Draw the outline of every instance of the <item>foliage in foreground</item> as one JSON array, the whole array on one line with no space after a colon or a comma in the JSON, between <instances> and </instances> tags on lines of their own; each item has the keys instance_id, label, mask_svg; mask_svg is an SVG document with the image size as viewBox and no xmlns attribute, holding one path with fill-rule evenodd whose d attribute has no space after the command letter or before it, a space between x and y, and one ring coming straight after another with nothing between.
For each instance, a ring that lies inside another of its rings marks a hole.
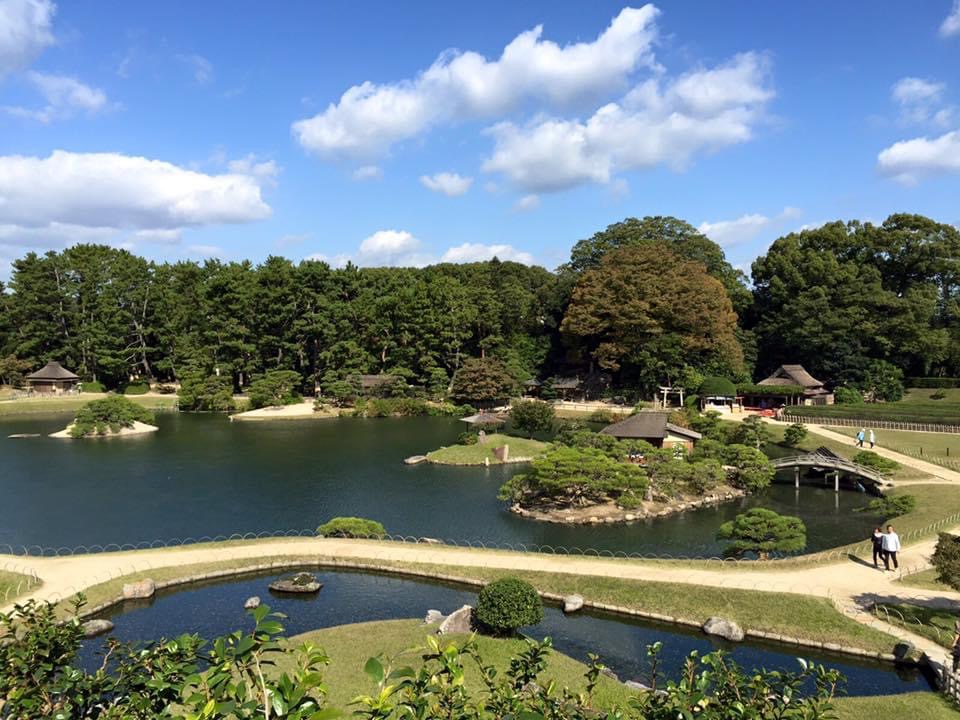
<instances>
[{"instance_id":1,"label":"foliage in foreground","mask_svg":"<svg viewBox=\"0 0 960 720\"><path fill-rule=\"evenodd\" d=\"M936 580L960 592L960 537L949 533L940 533L937 545L931 560L933 566L937 572Z\"/></svg>"},{"instance_id":2,"label":"foliage in foreground","mask_svg":"<svg viewBox=\"0 0 960 720\"><path fill-rule=\"evenodd\" d=\"M383 537L387 534L384 526L379 522L370 519L355 517L336 517L317 527L317 533L322 536L327 537L362 538Z\"/></svg>"},{"instance_id":3,"label":"foliage in foreground","mask_svg":"<svg viewBox=\"0 0 960 720\"><path fill-rule=\"evenodd\" d=\"M806 546L806 529L804 523L798 517L782 515L766 508L753 508L745 513L737 515L735 519L721 525L717 534L718 539L728 539L732 541L725 550L725 555L738 556L748 552L756 553L760 560L768 559L771 552L793 553L803 550Z\"/></svg>"},{"instance_id":4,"label":"foliage in foreground","mask_svg":"<svg viewBox=\"0 0 960 720\"><path fill-rule=\"evenodd\" d=\"M77 618L58 625L52 606L30 602L0 616L0 632L11 640L0 645L0 713L11 720L31 720L42 717L82 720L152 720L163 715L198 720L243 720L263 717L292 720L330 720L345 713L326 705L327 688L322 671L330 660L320 648L307 643L293 650L284 641L280 615L272 615L265 604L249 613L255 625L251 633L235 632L206 643L195 634L157 642L139 648L108 640L108 656L92 674L74 667L83 634ZM672 720L695 717L706 720L742 719L789 718L793 720L823 720L834 717L830 706L843 680L839 672L800 661L800 672L757 670L747 675L721 652L688 656L678 680L664 680L658 668L659 643L648 647L651 692L641 692L622 708L595 708L592 697L605 668L593 654L585 674L586 692L576 693L540 678L547 669L552 642L528 642L502 675L480 655L475 639L443 645L432 635L418 651L424 664L418 669L397 665L397 659L370 658L363 669L376 686L372 694L356 697L354 715L369 720L426 720L430 718L557 720ZM485 689L478 693L464 682L468 663L478 668Z\"/></svg>"},{"instance_id":5,"label":"foliage in foreground","mask_svg":"<svg viewBox=\"0 0 960 720\"><path fill-rule=\"evenodd\" d=\"M119 432L122 428L130 428L137 422L151 424L155 421L153 412L121 396L112 396L89 402L79 410L70 430L70 435L75 438L91 435L102 435Z\"/></svg>"},{"instance_id":6,"label":"foliage in foreground","mask_svg":"<svg viewBox=\"0 0 960 720\"><path fill-rule=\"evenodd\" d=\"M507 577L492 582L483 587L478 596L476 618L485 627L500 635L511 633L520 628L538 624L543 618L543 607L541 598L534 587L528 582L517 578Z\"/></svg>"}]
</instances>

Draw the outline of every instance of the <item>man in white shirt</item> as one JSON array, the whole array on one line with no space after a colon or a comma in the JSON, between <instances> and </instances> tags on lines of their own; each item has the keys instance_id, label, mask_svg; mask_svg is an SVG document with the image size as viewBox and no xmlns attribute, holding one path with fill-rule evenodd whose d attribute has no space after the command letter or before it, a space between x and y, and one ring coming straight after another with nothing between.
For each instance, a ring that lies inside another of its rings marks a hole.
<instances>
[{"instance_id":1,"label":"man in white shirt","mask_svg":"<svg viewBox=\"0 0 960 720\"><path fill-rule=\"evenodd\" d=\"M890 560L893 560L894 569L898 569L898 561L897 554L901 547L899 537L891 525L888 525L883 536L882 545L884 556L885 570L890 571Z\"/></svg>"}]
</instances>

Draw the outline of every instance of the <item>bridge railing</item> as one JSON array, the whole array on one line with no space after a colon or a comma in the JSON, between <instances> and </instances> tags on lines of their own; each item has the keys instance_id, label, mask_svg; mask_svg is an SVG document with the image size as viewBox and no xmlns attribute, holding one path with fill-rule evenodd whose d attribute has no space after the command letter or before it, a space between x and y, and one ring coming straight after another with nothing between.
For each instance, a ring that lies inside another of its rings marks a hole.
<instances>
[{"instance_id":1,"label":"bridge railing","mask_svg":"<svg viewBox=\"0 0 960 720\"><path fill-rule=\"evenodd\" d=\"M884 481L888 478L878 470L841 458L836 458L816 453L807 453L800 455L783 458L779 458L774 461L774 466L779 469L808 464L839 470L856 473L864 477Z\"/></svg>"}]
</instances>

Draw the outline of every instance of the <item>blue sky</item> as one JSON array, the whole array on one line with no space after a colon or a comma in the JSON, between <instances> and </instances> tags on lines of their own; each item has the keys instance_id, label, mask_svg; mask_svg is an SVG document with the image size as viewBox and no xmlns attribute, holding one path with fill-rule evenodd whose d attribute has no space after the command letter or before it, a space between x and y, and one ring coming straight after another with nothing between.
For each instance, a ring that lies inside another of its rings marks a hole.
<instances>
[{"instance_id":1,"label":"blue sky","mask_svg":"<svg viewBox=\"0 0 960 720\"><path fill-rule=\"evenodd\" d=\"M207 257L261 260L270 254L372 265L484 259L493 255L554 267L567 259L571 244L624 217L663 214L685 218L722 244L733 263L745 267L780 234L838 218L880 221L892 212L918 212L960 226L960 4L952 0L917 2L661 2L655 6L602 2L369 3L133 2L58 3L41 0L0 0L0 278L9 274L9 261L31 250L57 249L78 241L106 242L158 259Z\"/></svg>"}]
</instances>

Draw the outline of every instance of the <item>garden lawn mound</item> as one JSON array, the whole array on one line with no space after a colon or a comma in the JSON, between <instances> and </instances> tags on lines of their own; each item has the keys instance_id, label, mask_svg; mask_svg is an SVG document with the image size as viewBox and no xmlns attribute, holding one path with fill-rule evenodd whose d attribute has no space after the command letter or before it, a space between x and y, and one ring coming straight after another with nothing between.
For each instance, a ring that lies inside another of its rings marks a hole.
<instances>
[{"instance_id":1,"label":"garden lawn mound","mask_svg":"<svg viewBox=\"0 0 960 720\"><path fill-rule=\"evenodd\" d=\"M496 458L494 450L505 445L509 445L508 463L526 462L548 450L549 444L541 441L495 433L486 436L485 442L471 445L456 445L442 448L426 454L427 461L439 464L456 465L469 465L502 464L502 461Z\"/></svg>"},{"instance_id":2,"label":"garden lawn mound","mask_svg":"<svg viewBox=\"0 0 960 720\"><path fill-rule=\"evenodd\" d=\"M435 634L436 626L424 626L421 620L392 620L361 623L324 629L303 634L290 639L291 646L295 647L307 641L324 648L332 662L324 671L324 679L330 691L329 706L344 708L359 694L375 694L376 689L371 680L362 670L368 658L382 654L387 661L394 657L393 669L406 666L416 669L422 665L421 653L410 650L424 645L428 635ZM553 650L549 655L547 671L540 678L556 680L558 686L567 686L577 691L585 691L585 665ZM515 638L501 639L479 635L477 639L480 652L486 663L495 665L501 676L508 668L510 659L526 648L525 640ZM595 692L595 701L598 706L625 705L634 692L621 683L603 675ZM485 689L480 673L471 661L466 661L466 685L474 693L482 693ZM443 636L442 647L454 642L463 643L468 635ZM595 651L602 653L603 648L598 646ZM290 669L280 665L278 671Z\"/></svg>"},{"instance_id":3,"label":"garden lawn mound","mask_svg":"<svg viewBox=\"0 0 960 720\"><path fill-rule=\"evenodd\" d=\"M93 438L118 437L149 434L158 430L157 426L151 425L138 421L134 421L132 427L123 427L116 431L112 431L102 434L89 434L82 437L84 438ZM52 438L59 438L74 439L70 432L75 424L71 423L64 429L48 436Z\"/></svg>"}]
</instances>

